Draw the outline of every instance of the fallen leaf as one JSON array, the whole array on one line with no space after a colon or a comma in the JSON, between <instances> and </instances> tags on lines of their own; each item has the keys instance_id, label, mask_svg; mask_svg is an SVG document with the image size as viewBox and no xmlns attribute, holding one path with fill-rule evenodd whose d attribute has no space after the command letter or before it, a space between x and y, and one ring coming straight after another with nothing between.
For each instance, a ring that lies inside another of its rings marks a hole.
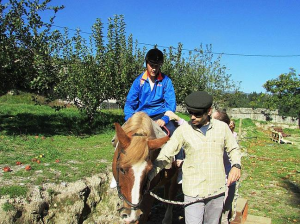
<instances>
[{"instance_id":1,"label":"fallen leaf","mask_svg":"<svg viewBox=\"0 0 300 224\"><path fill-rule=\"evenodd\" d=\"M29 171L30 170L33 168L29 165L28 164L25 168L25 170Z\"/></svg>"},{"instance_id":2,"label":"fallen leaf","mask_svg":"<svg viewBox=\"0 0 300 224\"><path fill-rule=\"evenodd\" d=\"M7 166L3 168L3 171L6 172L11 172L11 171L10 167Z\"/></svg>"}]
</instances>

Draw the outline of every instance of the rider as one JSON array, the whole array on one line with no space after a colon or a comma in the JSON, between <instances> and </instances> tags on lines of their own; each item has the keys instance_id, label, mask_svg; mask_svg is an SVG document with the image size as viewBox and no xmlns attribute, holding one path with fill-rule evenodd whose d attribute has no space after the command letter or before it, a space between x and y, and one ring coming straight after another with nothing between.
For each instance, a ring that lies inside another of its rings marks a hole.
<instances>
[{"instance_id":1,"label":"rider","mask_svg":"<svg viewBox=\"0 0 300 224\"><path fill-rule=\"evenodd\" d=\"M146 113L161 127L166 126L170 132L171 136L176 128L175 124L171 122L168 116L163 114L167 111L171 111L175 112L176 108L176 98L174 88L171 80L168 76L161 72L161 67L163 63L164 59L163 53L159 49L155 48L148 51L145 58L147 68L145 72L141 73L134 81L127 96L124 111L126 122L135 112L142 111Z\"/></svg>"},{"instance_id":2,"label":"rider","mask_svg":"<svg viewBox=\"0 0 300 224\"><path fill-rule=\"evenodd\" d=\"M165 111L170 111L175 112L176 108L176 98L174 88L171 79L165 74L161 72L161 67L164 61L164 57L162 52L159 49L155 48L148 51L145 58L146 66L146 70L137 77L134 81L130 89L126 99L124 110L125 118L125 122L135 113L140 111L144 112L161 127L165 127L168 129L170 137L177 127L176 123L170 120L169 116L165 115ZM180 153L174 157L181 160L182 160L181 156L184 153ZM117 185L112 180L111 189Z\"/></svg>"}]
</instances>

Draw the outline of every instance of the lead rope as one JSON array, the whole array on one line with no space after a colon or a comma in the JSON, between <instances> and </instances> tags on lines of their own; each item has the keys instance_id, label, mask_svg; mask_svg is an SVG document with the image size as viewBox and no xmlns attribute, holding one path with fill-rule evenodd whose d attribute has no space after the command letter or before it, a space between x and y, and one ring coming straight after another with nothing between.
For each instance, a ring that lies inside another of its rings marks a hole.
<instances>
[{"instance_id":1,"label":"lead rope","mask_svg":"<svg viewBox=\"0 0 300 224\"><path fill-rule=\"evenodd\" d=\"M210 197L216 194L222 189L223 189L223 186L213 192L204 197L199 198L194 201L189 202L173 201L172 200L164 199L160 197L151 191L150 190L150 195L160 201L163 202L176 205L183 205L183 206L195 203L196 202L201 201Z\"/></svg>"},{"instance_id":2,"label":"lead rope","mask_svg":"<svg viewBox=\"0 0 300 224\"><path fill-rule=\"evenodd\" d=\"M240 185L240 181L238 181L240 180L236 181L236 185L234 197L232 204L232 213L233 211L231 218L230 217L229 222L231 222L235 219L236 215L237 202L238 196L239 198L238 190Z\"/></svg>"},{"instance_id":3,"label":"lead rope","mask_svg":"<svg viewBox=\"0 0 300 224\"><path fill-rule=\"evenodd\" d=\"M217 192L223 188L223 186L218 189L204 197L194 200L196 201L188 202L174 201L166 199L164 199L160 197L151 191L149 192L151 196L162 202L170 204L179 205L183 205L183 206L195 203L199 201L201 201L210 197L217 193L219 193ZM238 189L240 184L239 181L236 181L236 186L235 193L232 205L232 212L233 212L232 216L229 221L231 221L230 222L234 220L236 216L237 200L239 195L238 194Z\"/></svg>"}]
</instances>

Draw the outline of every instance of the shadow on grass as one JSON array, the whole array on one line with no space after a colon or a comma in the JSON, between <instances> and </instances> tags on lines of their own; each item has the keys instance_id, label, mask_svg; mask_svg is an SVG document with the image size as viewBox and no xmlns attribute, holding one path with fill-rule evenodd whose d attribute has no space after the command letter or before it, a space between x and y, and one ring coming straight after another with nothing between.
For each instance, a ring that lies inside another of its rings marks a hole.
<instances>
[{"instance_id":1,"label":"shadow on grass","mask_svg":"<svg viewBox=\"0 0 300 224\"><path fill-rule=\"evenodd\" d=\"M96 115L93 123L88 122L88 119L83 115L56 114L44 115L37 115L29 113L21 113L16 115L4 114L0 115L0 131L5 131L7 135L42 135L46 136L59 135L84 135L97 134L101 133L106 130L114 128L114 122L123 123L124 119L122 115L113 114L105 113L100 113Z\"/></svg>"},{"instance_id":2,"label":"shadow on grass","mask_svg":"<svg viewBox=\"0 0 300 224\"><path fill-rule=\"evenodd\" d=\"M291 201L291 205L298 207L300 203L300 187L298 185L287 179L284 179L283 177L283 182L287 190L292 193L293 197L292 197L293 199Z\"/></svg>"}]
</instances>

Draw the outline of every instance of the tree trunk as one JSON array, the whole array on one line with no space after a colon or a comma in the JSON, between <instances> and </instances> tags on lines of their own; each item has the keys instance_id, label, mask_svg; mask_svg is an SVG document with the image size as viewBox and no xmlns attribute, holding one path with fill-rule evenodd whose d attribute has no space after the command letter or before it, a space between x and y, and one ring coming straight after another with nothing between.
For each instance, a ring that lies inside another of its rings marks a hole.
<instances>
[{"instance_id":1,"label":"tree trunk","mask_svg":"<svg viewBox=\"0 0 300 224\"><path fill-rule=\"evenodd\" d=\"M300 112L299 110L298 117L298 127L300 130Z\"/></svg>"}]
</instances>

